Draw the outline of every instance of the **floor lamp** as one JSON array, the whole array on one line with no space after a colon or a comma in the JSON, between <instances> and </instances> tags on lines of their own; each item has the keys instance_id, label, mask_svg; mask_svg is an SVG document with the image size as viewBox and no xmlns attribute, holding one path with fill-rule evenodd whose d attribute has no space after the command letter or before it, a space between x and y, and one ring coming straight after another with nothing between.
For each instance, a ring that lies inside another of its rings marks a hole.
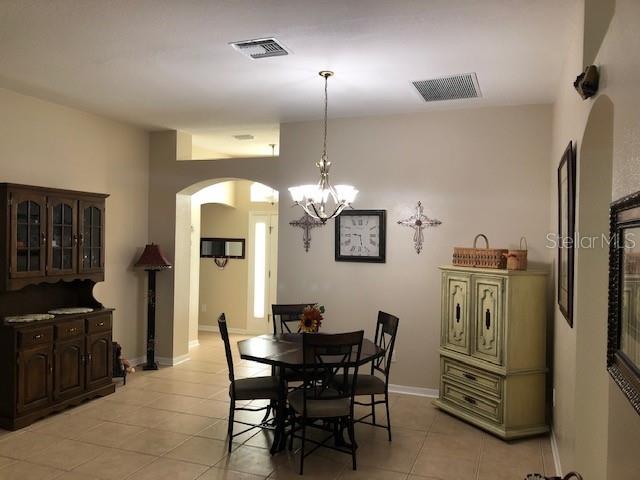
<instances>
[{"instance_id":1,"label":"floor lamp","mask_svg":"<svg viewBox=\"0 0 640 480\"><path fill-rule=\"evenodd\" d=\"M142 254L136 263L135 268L143 269L148 272L147 316L147 336L146 363L143 367L143 370L157 370L158 366L155 360L155 322L156 300L156 271L173 268L160 249L158 245L152 243L146 246Z\"/></svg>"}]
</instances>

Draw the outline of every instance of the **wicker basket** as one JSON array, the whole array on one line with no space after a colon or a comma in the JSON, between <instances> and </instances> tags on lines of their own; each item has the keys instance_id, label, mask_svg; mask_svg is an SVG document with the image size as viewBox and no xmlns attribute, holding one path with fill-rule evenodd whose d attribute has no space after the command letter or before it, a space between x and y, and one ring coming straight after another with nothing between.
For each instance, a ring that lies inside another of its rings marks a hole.
<instances>
[{"instance_id":1,"label":"wicker basket","mask_svg":"<svg viewBox=\"0 0 640 480\"><path fill-rule=\"evenodd\" d=\"M526 270L528 265L527 256L528 247L527 242L525 237L521 237L520 242L520 249L509 249L505 256L507 261L506 268L509 270ZM524 243L524 249L523 246L523 241Z\"/></svg>"},{"instance_id":2,"label":"wicker basket","mask_svg":"<svg viewBox=\"0 0 640 480\"><path fill-rule=\"evenodd\" d=\"M483 234L478 234L474 239L473 248L461 247L454 247L453 260L453 266L477 267L482 268L505 269L507 261L506 254L509 251L505 249L490 249L488 238ZM484 239L486 244L486 248L477 248L477 240L481 237Z\"/></svg>"}]
</instances>

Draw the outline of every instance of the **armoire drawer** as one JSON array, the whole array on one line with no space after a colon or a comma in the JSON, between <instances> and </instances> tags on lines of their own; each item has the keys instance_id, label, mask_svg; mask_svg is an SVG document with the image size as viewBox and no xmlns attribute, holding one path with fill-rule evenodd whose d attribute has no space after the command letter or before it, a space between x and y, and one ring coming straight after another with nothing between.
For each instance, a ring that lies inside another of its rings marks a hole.
<instances>
[{"instance_id":1,"label":"armoire drawer","mask_svg":"<svg viewBox=\"0 0 640 480\"><path fill-rule=\"evenodd\" d=\"M503 413L502 401L487 398L476 392L459 384L442 379L442 389L441 398L445 401L454 404L458 407L466 410L475 415L499 424L502 423Z\"/></svg>"},{"instance_id":2,"label":"armoire drawer","mask_svg":"<svg viewBox=\"0 0 640 480\"><path fill-rule=\"evenodd\" d=\"M465 364L443 356L441 358L441 371L443 376L447 379L455 381L495 396L499 399L502 399L503 383L503 378L499 376Z\"/></svg>"}]
</instances>

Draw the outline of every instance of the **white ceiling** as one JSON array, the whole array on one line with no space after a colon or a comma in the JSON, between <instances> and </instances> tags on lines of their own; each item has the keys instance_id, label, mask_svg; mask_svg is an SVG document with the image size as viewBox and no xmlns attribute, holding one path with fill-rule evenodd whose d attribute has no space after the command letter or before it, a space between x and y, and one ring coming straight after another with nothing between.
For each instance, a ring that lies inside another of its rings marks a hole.
<instances>
[{"instance_id":1,"label":"white ceiling","mask_svg":"<svg viewBox=\"0 0 640 480\"><path fill-rule=\"evenodd\" d=\"M116 118L152 129L174 128L205 136L237 127L235 134L251 133L251 125L276 125L283 122L321 118L322 80L316 73L323 68L337 71L330 83L330 116L338 117L424 111L435 108L553 102L569 28L568 16L576 0L133 0L0 0L0 86ZM413 88L410 81L476 71L484 98L426 105ZM250 60L229 46L229 42L273 35L294 52L286 57Z\"/></svg>"}]
</instances>

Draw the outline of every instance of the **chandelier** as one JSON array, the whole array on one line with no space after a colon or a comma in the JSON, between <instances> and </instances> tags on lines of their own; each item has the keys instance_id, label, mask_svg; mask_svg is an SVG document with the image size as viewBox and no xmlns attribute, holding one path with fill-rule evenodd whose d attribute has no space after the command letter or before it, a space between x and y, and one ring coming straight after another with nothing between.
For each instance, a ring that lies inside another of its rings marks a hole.
<instances>
[{"instance_id":1,"label":"chandelier","mask_svg":"<svg viewBox=\"0 0 640 480\"><path fill-rule=\"evenodd\" d=\"M324 78L324 119L323 152L321 158L316 164L320 172L320 179L318 183L291 187L289 189L295 205L300 205L308 215L324 223L328 220L337 216L347 207L351 206L358 192L352 185L337 185L333 187L329 180L329 172L331 164L327 157L327 124L328 102L327 88L328 78L334 75L332 71L320 71L319 75Z\"/></svg>"}]
</instances>

